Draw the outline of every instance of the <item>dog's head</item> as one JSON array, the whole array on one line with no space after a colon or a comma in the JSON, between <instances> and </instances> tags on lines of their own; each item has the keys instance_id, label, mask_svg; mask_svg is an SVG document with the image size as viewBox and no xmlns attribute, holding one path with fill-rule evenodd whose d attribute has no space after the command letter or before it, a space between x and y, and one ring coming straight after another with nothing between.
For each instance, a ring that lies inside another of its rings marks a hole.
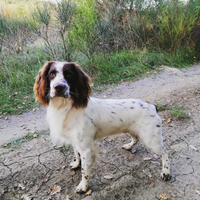
<instances>
[{"instance_id":1,"label":"dog's head","mask_svg":"<svg viewBox=\"0 0 200 200\"><path fill-rule=\"evenodd\" d=\"M35 97L36 101L40 101L44 106L48 106L51 99L55 97L59 97L68 99L72 99L73 105L74 107L78 108L87 106L88 101L91 90L89 83L90 83L90 77L85 73L82 70L76 63L70 62L61 62L53 61L51 62L47 62L42 68L36 78L34 89Z\"/></svg>"}]
</instances>

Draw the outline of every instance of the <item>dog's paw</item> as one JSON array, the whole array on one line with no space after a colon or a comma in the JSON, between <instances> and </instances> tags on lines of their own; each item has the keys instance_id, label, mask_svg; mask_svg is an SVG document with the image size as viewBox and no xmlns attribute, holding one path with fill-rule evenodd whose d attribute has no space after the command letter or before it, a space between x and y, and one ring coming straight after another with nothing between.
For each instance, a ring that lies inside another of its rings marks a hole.
<instances>
[{"instance_id":1,"label":"dog's paw","mask_svg":"<svg viewBox=\"0 0 200 200\"><path fill-rule=\"evenodd\" d=\"M85 181L81 181L77 187L76 189L76 193L80 193L85 192L87 191L88 185Z\"/></svg>"},{"instance_id":2,"label":"dog's paw","mask_svg":"<svg viewBox=\"0 0 200 200\"><path fill-rule=\"evenodd\" d=\"M123 149L130 150L132 148L133 144L129 144L131 143L127 144L126 144L122 146Z\"/></svg>"},{"instance_id":3,"label":"dog's paw","mask_svg":"<svg viewBox=\"0 0 200 200\"><path fill-rule=\"evenodd\" d=\"M167 181L169 181L171 178L170 170L169 172L167 171L163 171L162 170L161 175L162 180Z\"/></svg>"},{"instance_id":4,"label":"dog's paw","mask_svg":"<svg viewBox=\"0 0 200 200\"><path fill-rule=\"evenodd\" d=\"M70 164L70 168L73 169L77 168L77 166L78 168L80 163L75 161L76 162L71 162Z\"/></svg>"}]
</instances>

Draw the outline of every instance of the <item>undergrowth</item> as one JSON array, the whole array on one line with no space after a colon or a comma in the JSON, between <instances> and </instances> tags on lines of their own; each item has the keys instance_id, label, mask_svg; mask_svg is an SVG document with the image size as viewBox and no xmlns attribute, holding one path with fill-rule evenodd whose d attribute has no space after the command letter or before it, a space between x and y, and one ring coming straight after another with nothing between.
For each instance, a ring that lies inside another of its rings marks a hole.
<instances>
[{"instance_id":1,"label":"undergrowth","mask_svg":"<svg viewBox=\"0 0 200 200\"><path fill-rule=\"evenodd\" d=\"M60 1L55 4L49 1L45 2L37 0L4 0L0 7L0 89L0 113L15 114L23 113L39 105L35 103L34 99L33 88L35 77L45 61L53 60L78 62L83 69L91 76L94 84L93 90L98 90L108 85L130 80L135 81L154 70L158 71L160 65L165 65L178 68L187 67L197 63L200 59L200 0L190 0L186 2L170 0L165 1L159 0L153 3L150 1L131 1L130 8L127 4L127 1L104 0L100 1L88 0L83 1L79 0L64 0Z\"/></svg>"},{"instance_id":2,"label":"undergrowth","mask_svg":"<svg viewBox=\"0 0 200 200\"><path fill-rule=\"evenodd\" d=\"M101 54L96 55L90 60L86 58L80 58L80 56L77 56L77 61L81 66L92 78L94 85L93 90L97 90L96 89L107 84L115 83L119 83L123 79L124 81L133 80L131 81L137 80L144 74L152 70L158 70L158 67L163 64L168 66L175 67L185 67L189 66L190 62L183 62L181 58L172 56L162 52L158 53L158 52L141 51L121 51L105 55ZM0 82L0 86L3 90L0 90L0 112L10 114L17 114L25 112L37 106L42 105L39 103L35 103L33 88L35 78L39 70L46 61L51 60L42 53L38 48L33 50L29 58L27 58L26 63L21 64L19 60L15 60L7 56L7 64L5 68L0 65L0 74L1 78ZM22 58L25 55L21 55Z\"/></svg>"}]
</instances>

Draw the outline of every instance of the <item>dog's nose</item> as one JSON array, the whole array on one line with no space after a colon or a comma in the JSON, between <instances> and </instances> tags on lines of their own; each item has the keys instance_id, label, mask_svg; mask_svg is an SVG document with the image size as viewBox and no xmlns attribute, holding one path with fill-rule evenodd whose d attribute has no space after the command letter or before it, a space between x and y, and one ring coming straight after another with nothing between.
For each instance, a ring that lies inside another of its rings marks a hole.
<instances>
[{"instance_id":1,"label":"dog's nose","mask_svg":"<svg viewBox=\"0 0 200 200\"><path fill-rule=\"evenodd\" d=\"M67 90L67 86L64 84L58 84L54 86L55 89L57 93L61 93Z\"/></svg>"}]
</instances>

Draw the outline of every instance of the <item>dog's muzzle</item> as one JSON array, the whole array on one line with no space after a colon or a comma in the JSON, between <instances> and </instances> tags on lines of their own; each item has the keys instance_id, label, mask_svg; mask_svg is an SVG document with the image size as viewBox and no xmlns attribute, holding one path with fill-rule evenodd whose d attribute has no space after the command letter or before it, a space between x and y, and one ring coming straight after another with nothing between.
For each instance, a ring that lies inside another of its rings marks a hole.
<instances>
[{"instance_id":1,"label":"dog's muzzle","mask_svg":"<svg viewBox=\"0 0 200 200\"><path fill-rule=\"evenodd\" d=\"M60 97L68 98L69 96L69 88L66 84L62 83L58 83L60 84L55 84L54 86L55 92L55 96Z\"/></svg>"}]
</instances>

